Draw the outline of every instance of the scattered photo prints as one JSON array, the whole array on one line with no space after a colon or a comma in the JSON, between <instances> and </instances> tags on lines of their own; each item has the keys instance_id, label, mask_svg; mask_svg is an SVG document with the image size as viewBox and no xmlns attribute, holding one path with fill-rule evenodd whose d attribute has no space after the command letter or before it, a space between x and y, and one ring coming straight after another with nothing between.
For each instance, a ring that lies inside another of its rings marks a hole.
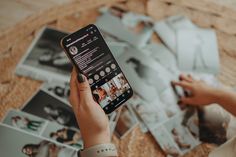
<instances>
[{"instance_id":1,"label":"scattered photo prints","mask_svg":"<svg viewBox=\"0 0 236 157\"><path fill-rule=\"evenodd\" d=\"M161 93L167 88L170 86L170 81L172 80L173 76L162 66L157 62L151 58L141 52L137 49L130 47L127 51L127 52L122 55L118 58L118 64L119 62L121 68L132 87L142 98L149 102L151 102Z\"/></svg>"},{"instance_id":2,"label":"scattered photo prints","mask_svg":"<svg viewBox=\"0 0 236 157\"><path fill-rule=\"evenodd\" d=\"M55 97L54 97L45 91L44 90L40 90L36 92L36 93L25 105L21 110L30 114L35 115L42 118L46 119L68 127L79 128L73 111L71 107L66 104Z\"/></svg>"},{"instance_id":3,"label":"scattered photo prints","mask_svg":"<svg viewBox=\"0 0 236 157\"><path fill-rule=\"evenodd\" d=\"M69 128L58 124L59 123L52 122L30 114L21 111L15 110L10 110L6 116L3 121L3 123L18 129L43 137L59 143L73 147L77 149L81 149L83 145L82 142L81 135L79 130L73 128Z\"/></svg>"},{"instance_id":4,"label":"scattered photo prints","mask_svg":"<svg viewBox=\"0 0 236 157\"><path fill-rule=\"evenodd\" d=\"M177 53L177 31L180 29L197 29L197 28L187 17L179 15L175 16L172 16L168 18L161 21L156 22L154 25L154 29L160 37L162 40L172 52Z\"/></svg>"},{"instance_id":5,"label":"scattered photo prints","mask_svg":"<svg viewBox=\"0 0 236 157\"><path fill-rule=\"evenodd\" d=\"M61 157L77 157L77 153L76 149L70 148L62 145L58 143L56 143L42 137L36 136L22 131L6 125L4 124L0 124L0 146L1 156L6 157L15 157L13 156L22 157L40 157L40 156L44 157L48 156Z\"/></svg>"},{"instance_id":6,"label":"scattered photo prints","mask_svg":"<svg viewBox=\"0 0 236 157\"><path fill-rule=\"evenodd\" d=\"M42 89L46 91L55 97L56 97L62 101L68 104L69 104L70 87L70 86L69 82L64 82L55 80L53 81L45 82L42 87Z\"/></svg>"},{"instance_id":7,"label":"scattered photo prints","mask_svg":"<svg viewBox=\"0 0 236 157\"><path fill-rule=\"evenodd\" d=\"M217 74L219 70L219 55L217 43L216 33L212 30L208 29L208 30L204 29L192 30L184 29L186 30L179 30L177 34L177 40L178 48L177 46L178 60L178 65L181 70L186 71L206 72L207 73ZM187 45L186 46L186 41L189 41Z\"/></svg>"},{"instance_id":8,"label":"scattered photo prints","mask_svg":"<svg viewBox=\"0 0 236 157\"><path fill-rule=\"evenodd\" d=\"M223 144L224 143L228 140L232 138L236 135L236 118L232 115L224 110L222 107L217 104L214 104L207 106L202 109L199 109L199 118L200 136L200 140L205 142L212 143L219 145Z\"/></svg>"},{"instance_id":9,"label":"scattered photo prints","mask_svg":"<svg viewBox=\"0 0 236 157\"><path fill-rule=\"evenodd\" d=\"M171 136L168 134L166 129L162 126L159 127L151 130L153 136L158 142L160 146L165 153L167 157L179 157L181 155L181 151L180 150Z\"/></svg>"},{"instance_id":10,"label":"scattered photo prints","mask_svg":"<svg viewBox=\"0 0 236 157\"><path fill-rule=\"evenodd\" d=\"M47 120L44 119L27 113L16 110L10 110L3 120L2 122L5 124L9 125L22 130L32 133L36 135L40 135L47 124Z\"/></svg>"},{"instance_id":11,"label":"scattered photo prints","mask_svg":"<svg viewBox=\"0 0 236 157\"><path fill-rule=\"evenodd\" d=\"M121 67L127 79L125 80L121 74L116 77L92 92L95 98L103 107L118 96L129 87L127 80L134 90L134 96L120 109L109 115L110 127L112 133L114 132L119 138L123 138L139 123L140 128L144 132L150 131L153 136L168 157L177 157L182 155L189 151L200 143L200 140L213 143L221 144L231 137L236 134L234 130L236 127L235 119L229 118L225 121L219 120L216 122L213 116L215 112L210 112L206 109L197 111L192 107L180 107L177 103L178 99L185 93L181 87L173 88L170 82L178 79L179 74L186 71L198 79L204 80L211 85L221 87L214 76L219 70L219 54L217 44L216 35L214 31L200 28L193 24L191 20L186 17L180 15L171 17L157 22L145 15L129 12L117 7L104 8L100 9L101 15L97 20L96 24L99 28L112 53ZM28 76L35 79L46 81L40 90L31 98L30 98L21 111L11 110L3 121L6 124L0 126L0 150L3 156L17 156L21 157L30 156L46 156L45 154L57 157L75 157L76 153L73 149L80 149L83 145L80 132L73 112L68 102L68 97L70 93L69 86L69 79L72 66L59 44L61 39L68 34L57 30L46 27L39 33L22 59L16 69L18 75ZM154 33L158 34L165 45L149 41ZM12 147L11 151L1 151L8 150Z\"/></svg>"},{"instance_id":12,"label":"scattered photo prints","mask_svg":"<svg viewBox=\"0 0 236 157\"><path fill-rule=\"evenodd\" d=\"M72 66L69 60L60 45L60 41L63 37L67 35L67 33L62 32L58 30L52 28L44 27L34 40L26 53L21 60L16 69L16 74L26 76L28 76L34 79L49 81L50 80L54 80L69 81L70 74L72 70Z\"/></svg>"},{"instance_id":13,"label":"scattered photo prints","mask_svg":"<svg viewBox=\"0 0 236 157\"><path fill-rule=\"evenodd\" d=\"M115 8L110 8L109 10L105 12L97 19L96 24L100 29L114 36L115 36L121 40L126 42L136 47L140 48L145 46L146 44L150 39L153 32L152 27L151 20L150 18L131 13ZM127 25L128 24L132 29L128 28ZM136 18L134 22L132 17ZM131 31L133 30L137 30L135 31Z\"/></svg>"}]
</instances>

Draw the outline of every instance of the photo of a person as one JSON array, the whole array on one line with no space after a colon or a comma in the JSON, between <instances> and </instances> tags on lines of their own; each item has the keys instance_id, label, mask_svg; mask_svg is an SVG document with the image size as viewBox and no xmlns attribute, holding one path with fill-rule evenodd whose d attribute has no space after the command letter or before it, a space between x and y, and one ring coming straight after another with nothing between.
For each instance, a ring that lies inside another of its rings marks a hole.
<instances>
[{"instance_id":1,"label":"photo of a person","mask_svg":"<svg viewBox=\"0 0 236 157\"><path fill-rule=\"evenodd\" d=\"M16 70L16 73L20 75L32 77L32 78L42 80L49 80L53 79L57 80L58 79L66 81L68 78L69 74L72 69L72 66L69 60L61 47L59 43L60 43L61 38L62 38L67 35L67 33L51 28L46 27L41 30L41 31L28 50L27 53L22 59L19 65ZM33 74L29 74L30 71Z\"/></svg>"},{"instance_id":2,"label":"photo of a person","mask_svg":"<svg viewBox=\"0 0 236 157\"><path fill-rule=\"evenodd\" d=\"M76 149L52 142L52 140L49 140L43 137L36 135L27 133L24 131L15 128L4 124L0 124L0 143L1 157L54 157L77 157L77 153Z\"/></svg>"},{"instance_id":3,"label":"photo of a person","mask_svg":"<svg viewBox=\"0 0 236 157\"><path fill-rule=\"evenodd\" d=\"M100 105L102 108L104 107L112 101L112 99L108 94L106 90L104 89L104 85L100 87L99 87L95 90L93 91L93 95L95 99Z\"/></svg>"},{"instance_id":4,"label":"photo of a person","mask_svg":"<svg viewBox=\"0 0 236 157\"><path fill-rule=\"evenodd\" d=\"M165 123L164 122L164 126L168 133L174 141L175 143L181 151L181 152L185 153L187 152L194 147L199 144L199 140L195 138L194 137L191 133L188 128L183 126L182 124L184 116L183 114L180 114L174 117L170 120Z\"/></svg>"},{"instance_id":5,"label":"photo of a person","mask_svg":"<svg viewBox=\"0 0 236 157\"><path fill-rule=\"evenodd\" d=\"M158 71L155 70L150 67L148 67L140 62L137 58L130 58L125 62L128 64L132 66L137 74L148 86L154 86L158 93L160 93L165 89L167 88L166 84L164 82L160 77Z\"/></svg>"},{"instance_id":6,"label":"photo of a person","mask_svg":"<svg viewBox=\"0 0 236 157\"><path fill-rule=\"evenodd\" d=\"M68 82L61 81L55 80L51 80L53 81L48 81L43 83L42 89L48 92L52 95L56 97L66 103L69 104L70 87Z\"/></svg>"},{"instance_id":7,"label":"photo of a person","mask_svg":"<svg viewBox=\"0 0 236 157\"><path fill-rule=\"evenodd\" d=\"M183 142L183 138L179 133L175 127L173 130L172 128L171 134L172 132L172 136L173 136L175 141L178 145L181 150L184 149L188 149L192 146L184 141Z\"/></svg>"},{"instance_id":8,"label":"photo of a person","mask_svg":"<svg viewBox=\"0 0 236 157\"><path fill-rule=\"evenodd\" d=\"M44 111L47 115L49 120L58 122L59 124L64 125L68 123L71 119L72 118L69 111L68 111L63 108L57 107L53 107L52 105L48 104L46 105L45 105L43 109L44 109Z\"/></svg>"},{"instance_id":9,"label":"photo of a person","mask_svg":"<svg viewBox=\"0 0 236 157\"><path fill-rule=\"evenodd\" d=\"M79 128L74 114L71 107L63 101L52 95L46 91L40 89L27 103L22 109L22 111L23 111L30 114L46 119L50 121L53 121L57 123L68 127Z\"/></svg>"},{"instance_id":10,"label":"photo of a person","mask_svg":"<svg viewBox=\"0 0 236 157\"><path fill-rule=\"evenodd\" d=\"M52 153L56 153L53 151L56 146L56 145L47 141L43 141L37 144L28 144L24 145L22 149L22 153L23 153L29 157L49 157L53 155Z\"/></svg>"},{"instance_id":11,"label":"photo of a person","mask_svg":"<svg viewBox=\"0 0 236 157\"><path fill-rule=\"evenodd\" d=\"M34 131L38 131L41 126L42 128L42 124L45 122L41 121L31 120L27 117L15 116L11 118L12 124L15 127L22 129L30 130Z\"/></svg>"},{"instance_id":12,"label":"photo of a person","mask_svg":"<svg viewBox=\"0 0 236 157\"><path fill-rule=\"evenodd\" d=\"M22 153L29 157L65 157L69 156L72 157L76 157L76 152L72 152L66 148L61 146L57 146L57 145L48 141L41 141L40 143L36 144L32 144L32 143L24 145L22 148Z\"/></svg>"},{"instance_id":13,"label":"photo of a person","mask_svg":"<svg viewBox=\"0 0 236 157\"><path fill-rule=\"evenodd\" d=\"M158 142L160 146L165 153L167 157L178 157L182 155L182 153L177 146L174 140L169 136L167 130L162 126L158 126L160 127L153 128L151 132L153 136Z\"/></svg>"},{"instance_id":14,"label":"photo of a person","mask_svg":"<svg viewBox=\"0 0 236 157\"><path fill-rule=\"evenodd\" d=\"M3 120L3 123L13 127L16 128L32 133L38 135L41 133L46 124L46 120L41 118L24 112L17 110L11 109L13 110L9 110L8 114L6 116Z\"/></svg>"},{"instance_id":15,"label":"photo of a person","mask_svg":"<svg viewBox=\"0 0 236 157\"><path fill-rule=\"evenodd\" d=\"M81 135L79 131L77 131L67 128L64 128L60 129L55 132L51 132L50 135L51 138L56 140L58 142L69 145L74 146L80 148L82 147L80 146L82 146L80 142L81 138Z\"/></svg>"},{"instance_id":16,"label":"photo of a person","mask_svg":"<svg viewBox=\"0 0 236 157\"><path fill-rule=\"evenodd\" d=\"M118 89L111 80L109 84L108 84L110 89L110 93L113 98L114 95L114 98L116 94L118 90Z\"/></svg>"},{"instance_id":17,"label":"photo of a person","mask_svg":"<svg viewBox=\"0 0 236 157\"><path fill-rule=\"evenodd\" d=\"M154 128L161 123L167 120L168 118L164 111L154 104L148 104L145 102L141 100L140 101L132 102L131 101L131 105L134 110L140 117L145 123L149 129Z\"/></svg>"},{"instance_id":18,"label":"photo of a person","mask_svg":"<svg viewBox=\"0 0 236 157\"><path fill-rule=\"evenodd\" d=\"M140 95L142 99L150 103L154 101L158 98L161 93L169 87L170 87L170 83L169 83L172 79L173 78L172 74L168 71L160 64L155 60L151 58L144 54L141 50L130 47L130 48L127 49L127 53L125 53L119 57L119 62L125 76L129 82L134 91L136 91L138 95Z\"/></svg>"}]
</instances>

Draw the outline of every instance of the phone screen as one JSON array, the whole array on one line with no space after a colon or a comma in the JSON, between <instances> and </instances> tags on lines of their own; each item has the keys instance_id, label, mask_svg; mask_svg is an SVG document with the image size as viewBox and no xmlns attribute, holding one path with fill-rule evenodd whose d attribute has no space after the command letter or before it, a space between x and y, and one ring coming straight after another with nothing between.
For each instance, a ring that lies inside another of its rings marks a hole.
<instances>
[{"instance_id":1,"label":"phone screen","mask_svg":"<svg viewBox=\"0 0 236 157\"><path fill-rule=\"evenodd\" d=\"M110 50L98 29L95 25L89 25L76 32L69 35L62 39L62 45L66 52L68 56L75 66L79 72L83 73L88 79L93 95L95 99L100 105L106 113L110 113L117 108L131 97L133 93L132 89L127 80L113 56Z\"/></svg>"}]
</instances>

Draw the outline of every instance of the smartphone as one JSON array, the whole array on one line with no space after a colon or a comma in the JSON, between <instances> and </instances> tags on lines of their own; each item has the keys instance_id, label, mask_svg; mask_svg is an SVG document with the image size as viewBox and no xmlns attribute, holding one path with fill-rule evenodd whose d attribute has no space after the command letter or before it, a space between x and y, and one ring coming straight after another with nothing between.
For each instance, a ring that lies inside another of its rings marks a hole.
<instances>
[{"instance_id":1,"label":"smartphone","mask_svg":"<svg viewBox=\"0 0 236 157\"><path fill-rule=\"evenodd\" d=\"M133 91L129 83L115 59L110 50L98 28L93 24L87 26L65 37L61 41L61 45L65 51L67 55L76 68L77 72L85 75L88 79L91 89L94 98L107 114L111 113L115 110L130 98L132 97Z\"/></svg>"}]
</instances>

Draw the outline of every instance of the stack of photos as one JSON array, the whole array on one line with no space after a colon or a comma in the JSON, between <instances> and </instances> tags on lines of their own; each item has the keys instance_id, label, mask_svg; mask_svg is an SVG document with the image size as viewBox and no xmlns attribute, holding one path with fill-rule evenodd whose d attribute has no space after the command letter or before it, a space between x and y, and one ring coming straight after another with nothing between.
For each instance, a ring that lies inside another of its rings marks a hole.
<instances>
[{"instance_id":1,"label":"stack of photos","mask_svg":"<svg viewBox=\"0 0 236 157\"><path fill-rule=\"evenodd\" d=\"M62 145L61 144L42 137L30 134L21 130L16 129L10 126L8 126L4 124L0 124L0 146L1 156L6 157L12 157L16 156L21 157L27 157L25 156L32 157L45 157L49 156L58 157L77 157L77 153L76 149Z\"/></svg>"}]
</instances>

